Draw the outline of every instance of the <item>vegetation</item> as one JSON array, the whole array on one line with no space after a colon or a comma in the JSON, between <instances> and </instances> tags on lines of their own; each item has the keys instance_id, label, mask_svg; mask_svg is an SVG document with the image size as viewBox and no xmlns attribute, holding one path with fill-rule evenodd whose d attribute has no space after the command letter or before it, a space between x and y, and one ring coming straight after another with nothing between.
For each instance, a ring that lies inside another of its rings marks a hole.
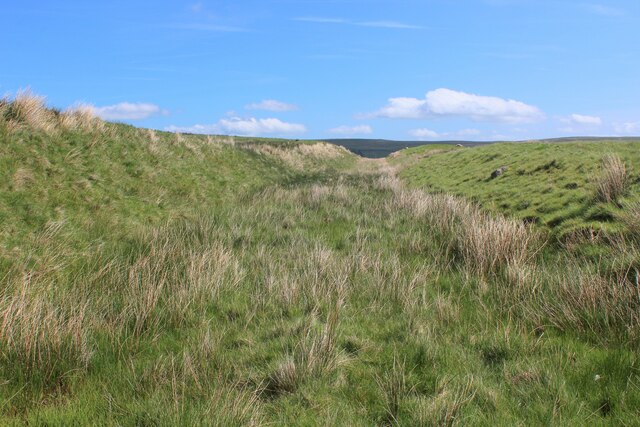
<instances>
[{"instance_id":1,"label":"vegetation","mask_svg":"<svg viewBox=\"0 0 640 427\"><path fill-rule=\"evenodd\" d=\"M399 165L406 165L400 175L412 186L461 195L480 203L484 208L541 225L552 231L554 238L566 242L576 238L624 231L621 217L625 214L622 205L637 202L640 186L636 165L640 164L640 142L598 142L514 143L495 144L469 149L460 149L452 152L415 161L415 157L409 153L399 153L394 162ZM504 175L491 180L491 172L506 165Z\"/></svg>"},{"instance_id":2,"label":"vegetation","mask_svg":"<svg viewBox=\"0 0 640 427\"><path fill-rule=\"evenodd\" d=\"M630 268L607 269L560 248L544 254L545 236L536 226L485 210L461 197L406 188L385 160L363 160L326 144L169 134L104 123L83 115L86 125L66 127L55 110L37 111L52 122L43 127L14 114L16 101L0 104L1 221L0 363L0 423L47 425L101 424L106 425L342 425L635 424L640 414L639 328L640 312L636 277ZM436 154L423 152L414 161L399 155L392 161L414 166L465 153L466 149ZM617 199L623 207L629 195Z\"/></svg>"},{"instance_id":3,"label":"vegetation","mask_svg":"<svg viewBox=\"0 0 640 427\"><path fill-rule=\"evenodd\" d=\"M412 149L422 150L426 147L429 148L442 147L448 149L455 148L458 144L470 147L486 144L477 142L465 141L430 142L422 141L394 141L373 139L331 139L327 141L343 147L360 156L367 158L383 158L388 156L401 150Z\"/></svg>"}]
</instances>

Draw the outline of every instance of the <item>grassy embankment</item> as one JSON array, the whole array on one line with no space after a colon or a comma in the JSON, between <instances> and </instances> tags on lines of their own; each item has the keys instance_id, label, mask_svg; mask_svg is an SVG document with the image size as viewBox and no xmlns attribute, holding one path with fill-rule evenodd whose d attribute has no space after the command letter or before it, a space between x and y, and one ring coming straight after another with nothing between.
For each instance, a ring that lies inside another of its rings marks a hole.
<instances>
[{"instance_id":1,"label":"grassy embankment","mask_svg":"<svg viewBox=\"0 0 640 427\"><path fill-rule=\"evenodd\" d=\"M1 181L3 281L0 300L0 420L3 424L226 425L343 425L632 424L637 422L640 397L637 348L640 341L637 294L626 276L605 275L587 261L560 253L542 263L538 255L542 242L537 232L520 222L485 213L462 199L406 189L377 162L364 162L332 147L270 141L229 144L205 137L172 135L99 122L81 114L74 120L37 107L28 114L7 103L0 106Z\"/></svg>"},{"instance_id":2,"label":"grassy embankment","mask_svg":"<svg viewBox=\"0 0 640 427\"><path fill-rule=\"evenodd\" d=\"M592 232L614 232L624 231L628 211L635 209L640 199L640 140L636 142L606 142L506 143L489 145L472 149L459 149L441 156L433 156L419 160L420 152L427 147L406 150L395 155L394 162L403 166L402 176L410 185L438 192L446 192L463 196L480 203L484 208L545 226L554 231L554 236L561 240ZM599 194L598 189L606 168L607 157L612 154L618 157L626 166L624 190L615 200ZM503 166L508 167L503 175L495 179L490 179L491 172Z\"/></svg>"}]
</instances>

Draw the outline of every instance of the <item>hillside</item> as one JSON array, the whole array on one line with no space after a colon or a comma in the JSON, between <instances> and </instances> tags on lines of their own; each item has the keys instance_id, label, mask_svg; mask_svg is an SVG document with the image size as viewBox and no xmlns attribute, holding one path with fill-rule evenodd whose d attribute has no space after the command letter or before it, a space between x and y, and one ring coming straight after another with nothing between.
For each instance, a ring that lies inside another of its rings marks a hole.
<instances>
[{"instance_id":1,"label":"hillside","mask_svg":"<svg viewBox=\"0 0 640 427\"><path fill-rule=\"evenodd\" d=\"M407 168L400 174L422 186L455 178L464 163L478 174L506 160L503 156L479 164L478 159L518 151L509 144L467 149L449 145L412 148L388 160L366 160L326 143L171 134L99 121L86 111L60 112L45 108L41 99L24 96L0 102L0 255L0 424L5 425L488 425L584 425L633 425L640 415L640 316L633 246L617 246L617 263L601 264L558 247L543 253L546 237L536 228L495 212L489 213L463 198L408 187L393 174L394 168ZM589 146L574 156L552 147L552 154L534 144L525 146L524 175L535 179L539 162L598 165L600 152ZM619 146L627 162L635 162L634 146ZM424 179L430 164L441 173Z\"/></svg>"},{"instance_id":2,"label":"hillside","mask_svg":"<svg viewBox=\"0 0 640 427\"><path fill-rule=\"evenodd\" d=\"M633 206L640 201L639 193L640 187L640 142L588 140L496 144L470 149L462 149L434 156L421 157L419 149L407 150L398 154L394 159L395 164L402 168L401 177L413 186L439 192L447 192L467 197L478 202L485 208L547 227L561 240L601 230L611 232L624 230L623 220L628 211L624 206ZM603 174L603 159L610 155L617 155L626 166L626 186L624 194L613 202L598 198L597 188ZM506 170L502 176L491 180L492 171L504 166Z\"/></svg>"},{"instance_id":3,"label":"hillside","mask_svg":"<svg viewBox=\"0 0 640 427\"><path fill-rule=\"evenodd\" d=\"M97 240L107 231L127 236L133 228L143 225L155 225L193 211L208 211L250 192L277 183L292 182L324 165L331 167L338 166L340 157L349 164L351 156L326 144L303 143L278 140L261 140L174 134L103 122L90 118L79 111L63 113L44 109L41 99L26 94L18 103L0 105L0 113L5 117L0 122L0 224L0 257L5 263L34 239L36 234L52 227L80 245ZM332 162L326 162L326 154L320 153L323 163L319 167L317 146L334 155Z\"/></svg>"}]
</instances>

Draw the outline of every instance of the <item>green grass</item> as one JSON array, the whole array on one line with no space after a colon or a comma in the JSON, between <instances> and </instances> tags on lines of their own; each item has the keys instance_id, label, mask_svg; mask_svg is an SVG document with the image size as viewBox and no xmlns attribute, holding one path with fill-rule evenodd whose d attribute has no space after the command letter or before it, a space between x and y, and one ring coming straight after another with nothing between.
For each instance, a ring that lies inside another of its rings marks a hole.
<instances>
[{"instance_id":1,"label":"green grass","mask_svg":"<svg viewBox=\"0 0 640 427\"><path fill-rule=\"evenodd\" d=\"M402 170L401 177L413 186L461 195L478 202L487 209L530 221L551 228L559 239L586 230L620 231L621 225L618 217L624 204L638 201L640 158L640 142L599 142L540 143L505 143L460 150L415 161L415 153L408 153L399 159L413 158L414 162ZM631 171L631 183L626 196L617 203L602 203L596 199L596 182L600 173L602 159L611 152L619 155ZM505 174L495 179L490 179L491 172L502 166L508 166Z\"/></svg>"},{"instance_id":2,"label":"green grass","mask_svg":"<svg viewBox=\"0 0 640 427\"><path fill-rule=\"evenodd\" d=\"M385 172L386 162L360 160L340 150L322 145L273 140L247 140L155 133L122 125L70 130L27 124L0 103L0 160L2 168L0 244L2 258L0 306L0 425L431 425L634 425L640 416L639 303L628 276L619 277L600 270L598 265L560 250L540 256L538 234L516 221L488 215L461 199L409 190ZM466 149L437 154L417 147L418 158L401 153L393 161L418 164L467 153Z\"/></svg>"}]
</instances>

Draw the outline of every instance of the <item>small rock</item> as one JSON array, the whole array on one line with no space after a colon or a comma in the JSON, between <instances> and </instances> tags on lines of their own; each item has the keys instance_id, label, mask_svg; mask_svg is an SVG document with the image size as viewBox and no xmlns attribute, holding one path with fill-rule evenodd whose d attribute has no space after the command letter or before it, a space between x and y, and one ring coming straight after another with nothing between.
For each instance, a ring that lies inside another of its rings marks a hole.
<instances>
[{"instance_id":1,"label":"small rock","mask_svg":"<svg viewBox=\"0 0 640 427\"><path fill-rule=\"evenodd\" d=\"M503 166L495 170L491 173L491 179L494 179L504 174L504 172L508 169L507 166Z\"/></svg>"}]
</instances>

